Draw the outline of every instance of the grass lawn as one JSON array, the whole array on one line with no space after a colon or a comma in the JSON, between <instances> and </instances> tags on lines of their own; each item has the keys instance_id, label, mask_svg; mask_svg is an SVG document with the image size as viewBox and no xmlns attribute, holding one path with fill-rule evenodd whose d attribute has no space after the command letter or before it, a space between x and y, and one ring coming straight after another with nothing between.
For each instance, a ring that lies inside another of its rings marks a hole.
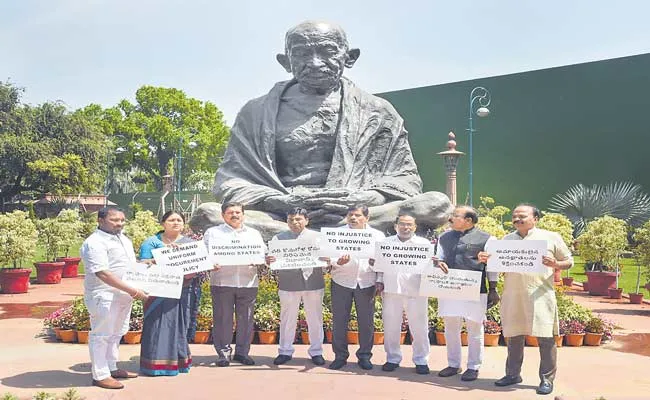
<instances>
[{"instance_id":1,"label":"grass lawn","mask_svg":"<svg viewBox=\"0 0 650 400\"><path fill-rule=\"evenodd\" d=\"M622 269L621 270L621 274L619 278L619 287L624 288L623 293L632 293L636 292L637 265L634 258L621 258ZM584 282L588 280L584 270L585 262L580 256L574 256L575 265L570 270L570 276L574 278L575 281ZM642 287L646 283L646 279L643 275L643 268L641 274L641 282L640 280L641 287L639 291L647 296L648 292ZM562 277L566 277L566 272L564 272Z\"/></svg>"}]
</instances>

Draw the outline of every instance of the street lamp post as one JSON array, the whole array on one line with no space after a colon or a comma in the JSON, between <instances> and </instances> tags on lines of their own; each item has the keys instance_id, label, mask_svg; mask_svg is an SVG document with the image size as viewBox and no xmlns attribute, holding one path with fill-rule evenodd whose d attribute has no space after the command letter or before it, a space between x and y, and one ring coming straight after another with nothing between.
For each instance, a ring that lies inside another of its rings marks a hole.
<instances>
[{"instance_id":1,"label":"street lamp post","mask_svg":"<svg viewBox=\"0 0 650 400\"><path fill-rule=\"evenodd\" d=\"M437 154L443 157L446 174L447 178L446 183L446 193L449 198L452 205L457 205L456 178L456 172L459 158L465 154L465 153L456 150L455 134L453 132L449 132L448 136L447 149L446 151L438 152Z\"/></svg>"},{"instance_id":2,"label":"street lamp post","mask_svg":"<svg viewBox=\"0 0 650 400\"><path fill-rule=\"evenodd\" d=\"M177 183L175 195L176 202L180 205L180 195L182 188L182 174L181 176L182 168L182 157L183 137L182 134L179 138L179 145L177 153L177 180L176 178ZM195 141L190 141L188 146L192 149L196 148L198 145ZM195 134L190 135L190 139L195 136L196 132Z\"/></svg>"},{"instance_id":3,"label":"street lamp post","mask_svg":"<svg viewBox=\"0 0 650 400\"><path fill-rule=\"evenodd\" d=\"M110 193L110 187L112 183L114 175L114 171L115 157L119 154L126 152L126 149L122 147L117 147L114 152L114 155L110 152L107 153L107 162L108 166L107 175L105 183L104 194L104 207L108 206L108 197Z\"/></svg>"},{"instance_id":4,"label":"street lamp post","mask_svg":"<svg viewBox=\"0 0 650 400\"><path fill-rule=\"evenodd\" d=\"M478 117L484 117L489 115L490 111L487 107L489 106L491 99L490 93L486 88L478 86L473 89L472 90L469 97L469 127L468 131L469 137L469 205L473 207L473 134L475 131L473 127L473 116L475 112ZM479 107L474 111L475 106Z\"/></svg>"}]
</instances>

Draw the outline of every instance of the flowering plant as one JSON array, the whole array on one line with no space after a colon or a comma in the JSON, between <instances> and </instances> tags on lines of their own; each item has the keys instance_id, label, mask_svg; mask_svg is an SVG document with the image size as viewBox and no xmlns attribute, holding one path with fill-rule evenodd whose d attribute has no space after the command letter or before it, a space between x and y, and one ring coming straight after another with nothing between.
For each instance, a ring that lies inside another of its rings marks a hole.
<instances>
[{"instance_id":1,"label":"flowering plant","mask_svg":"<svg viewBox=\"0 0 650 400\"><path fill-rule=\"evenodd\" d=\"M484 332L488 334L500 334L502 330L501 326L496 322L491 320L486 320L483 322L484 328Z\"/></svg>"},{"instance_id":2,"label":"flowering plant","mask_svg":"<svg viewBox=\"0 0 650 400\"><path fill-rule=\"evenodd\" d=\"M333 315L329 308L325 306L323 306L323 326L325 330L331 330L333 325Z\"/></svg>"},{"instance_id":3,"label":"flowering plant","mask_svg":"<svg viewBox=\"0 0 650 400\"><path fill-rule=\"evenodd\" d=\"M278 307L274 304L267 303L260 306L256 309L254 313L254 317L255 325L257 330L262 331L270 332L279 330L279 326L280 322L279 313Z\"/></svg>"},{"instance_id":4,"label":"flowering plant","mask_svg":"<svg viewBox=\"0 0 650 400\"><path fill-rule=\"evenodd\" d=\"M307 332L308 330L308 325L306 320L306 316L305 312L303 308L300 308L298 313L297 330L299 332Z\"/></svg>"},{"instance_id":5,"label":"flowering plant","mask_svg":"<svg viewBox=\"0 0 650 400\"><path fill-rule=\"evenodd\" d=\"M572 320L571 321L567 321L565 326L564 333L565 334L584 334L585 332L585 324L581 323L580 321Z\"/></svg>"}]
</instances>

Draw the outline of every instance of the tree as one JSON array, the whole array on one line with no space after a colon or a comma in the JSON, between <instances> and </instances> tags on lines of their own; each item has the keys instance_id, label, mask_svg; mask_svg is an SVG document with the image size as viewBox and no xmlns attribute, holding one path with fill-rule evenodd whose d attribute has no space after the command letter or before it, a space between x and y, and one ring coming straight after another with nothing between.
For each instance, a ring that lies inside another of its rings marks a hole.
<instances>
[{"instance_id":1,"label":"tree","mask_svg":"<svg viewBox=\"0 0 650 400\"><path fill-rule=\"evenodd\" d=\"M112 136L115 148L121 147L126 151L116 155L116 167L128 171L134 166L149 174L157 189L162 190L162 176L176 174L176 159L180 148L182 156L181 170L183 179L198 171L216 171L226 146L229 136L229 130L223 121L223 115L214 104L188 97L183 91L177 89L148 86L142 86L136 93L136 105L124 99L116 106L105 111L103 118L107 132ZM196 146L192 149L191 142L196 142Z\"/></svg>"},{"instance_id":2,"label":"tree","mask_svg":"<svg viewBox=\"0 0 650 400\"><path fill-rule=\"evenodd\" d=\"M14 196L26 192L59 194L81 192L97 192L101 190L105 169L105 161L108 150L103 131L82 114L69 112L61 102L47 102L37 106L24 105L19 102L22 89L16 88L13 84L0 82L0 195L5 202Z\"/></svg>"}]
</instances>

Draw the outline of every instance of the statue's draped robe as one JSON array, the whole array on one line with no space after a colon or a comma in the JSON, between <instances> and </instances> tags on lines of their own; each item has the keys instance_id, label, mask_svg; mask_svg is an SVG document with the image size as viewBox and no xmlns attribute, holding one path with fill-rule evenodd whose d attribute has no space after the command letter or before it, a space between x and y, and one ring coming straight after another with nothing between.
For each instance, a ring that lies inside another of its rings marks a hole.
<instances>
[{"instance_id":1,"label":"statue's draped robe","mask_svg":"<svg viewBox=\"0 0 650 400\"><path fill-rule=\"evenodd\" d=\"M389 201L406 199L421 193L422 184L410 148L403 120L388 101L364 92L347 79L342 78L342 96L335 151L325 188L347 188L351 190L375 190L382 193ZM277 117L282 93L296 81L278 82L267 95L249 101L239 113L231 130L230 140L221 165L215 177L214 194L224 202L233 201L240 202L247 206L253 206L270 196L289 194L291 189L284 186L277 174L275 153Z\"/></svg>"}]
</instances>

